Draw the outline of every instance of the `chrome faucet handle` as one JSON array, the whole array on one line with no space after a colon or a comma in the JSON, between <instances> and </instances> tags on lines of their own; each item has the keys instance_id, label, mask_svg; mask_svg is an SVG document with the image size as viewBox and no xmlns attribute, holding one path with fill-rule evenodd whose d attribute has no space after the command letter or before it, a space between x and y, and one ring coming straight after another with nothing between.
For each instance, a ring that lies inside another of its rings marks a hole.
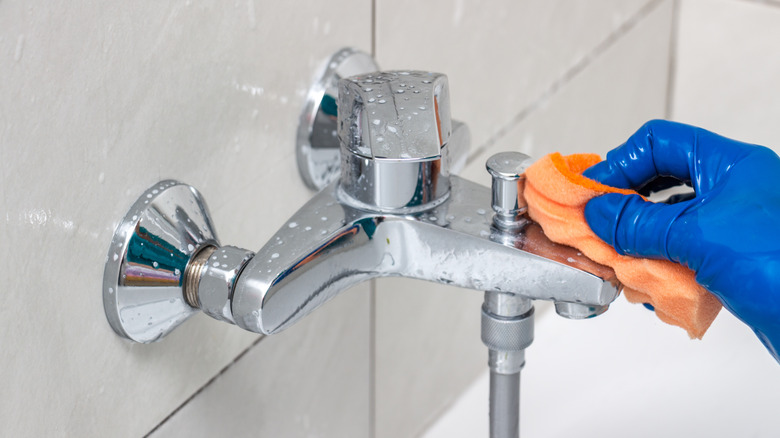
<instances>
[{"instance_id":1,"label":"chrome faucet handle","mask_svg":"<svg viewBox=\"0 0 780 438\"><path fill-rule=\"evenodd\" d=\"M457 155L463 155L465 148L457 137L449 148L453 125L450 116L447 76L439 73L415 71L389 71L366 74L343 79L339 83L338 130L341 152L340 198L347 203L362 210L404 214L432 209L446 200L450 189L450 166L458 162ZM465 129L460 137L469 138Z\"/></svg>"},{"instance_id":2,"label":"chrome faucet handle","mask_svg":"<svg viewBox=\"0 0 780 438\"><path fill-rule=\"evenodd\" d=\"M417 71L385 71L351 77L340 81L339 88L338 134L344 151L369 159L415 162L432 160L441 157L443 147L448 143L452 130L449 99L448 80L445 74Z\"/></svg>"}]
</instances>

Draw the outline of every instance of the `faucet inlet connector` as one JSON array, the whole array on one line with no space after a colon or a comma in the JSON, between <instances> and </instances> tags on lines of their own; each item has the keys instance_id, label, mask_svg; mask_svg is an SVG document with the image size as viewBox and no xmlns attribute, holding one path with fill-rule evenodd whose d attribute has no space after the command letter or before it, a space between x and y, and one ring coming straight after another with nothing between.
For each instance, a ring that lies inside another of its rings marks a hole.
<instances>
[{"instance_id":1,"label":"faucet inlet connector","mask_svg":"<svg viewBox=\"0 0 780 438\"><path fill-rule=\"evenodd\" d=\"M215 319L235 324L232 314L231 301L237 279L247 264L254 256L254 252L232 246L223 246L209 253L204 266L201 270L199 283L197 287L198 302L202 311Z\"/></svg>"},{"instance_id":2,"label":"faucet inlet connector","mask_svg":"<svg viewBox=\"0 0 780 438\"><path fill-rule=\"evenodd\" d=\"M514 294L494 292L485 292L485 301L482 308L481 327L481 339L489 351L489 366L491 371L501 374L512 374L520 372L524 364L524 350L533 343L534 333L534 326L533 322L534 308L531 300Z\"/></svg>"},{"instance_id":3,"label":"faucet inlet connector","mask_svg":"<svg viewBox=\"0 0 780 438\"><path fill-rule=\"evenodd\" d=\"M206 246L199 251L190 261L187 265L184 273L183 286L183 296L187 304L192 307L197 309L201 308L198 295L198 291L201 277L208 259L216 250L216 246Z\"/></svg>"}]
</instances>

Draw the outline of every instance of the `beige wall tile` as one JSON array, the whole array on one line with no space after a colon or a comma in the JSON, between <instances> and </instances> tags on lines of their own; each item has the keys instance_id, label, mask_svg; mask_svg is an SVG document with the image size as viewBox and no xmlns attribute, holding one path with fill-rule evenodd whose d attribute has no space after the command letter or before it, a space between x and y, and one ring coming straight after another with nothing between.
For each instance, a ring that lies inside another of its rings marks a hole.
<instances>
[{"instance_id":1,"label":"beige wall tile","mask_svg":"<svg viewBox=\"0 0 780 438\"><path fill-rule=\"evenodd\" d=\"M377 281L376 353L377 437L416 436L442 412L480 371L486 369L487 353L479 338L479 315L482 297L479 292L462 290L399 279ZM484 161L494 153L505 150L519 150L537 157L557 149L565 153L582 152L605 152L623 141L646 120L663 116L665 107L672 14L672 1L664 1L622 35L588 66L544 101L520 123L505 128L507 133L488 149L475 157L463 173L464 177L489 185L490 179L484 168ZM539 318L547 318L549 306L539 303ZM533 360L533 345L529 350L529 361Z\"/></svg>"},{"instance_id":2,"label":"beige wall tile","mask_svg":"<svg viewBox=\"0 0 780 438\"><path fill-rule=\"evenodd\" d=\"M346 437L363 438L369 436L369 369L368 365L370 336L369 326L369 284L365 283L345 292L296 325L279 334L266 337L154 433L152 438L183 437L191 438L224 436L293 437Z\"/></svg>"},{"instance_id":3,"label":"beige wall tile","mask_svg":"<svg viewBox=\"0 0 780 438\"><path fill-rule=\"evenodd\" d=\"M780 149L780 132L777 121L780 116L780 89L777 84L780 73L780 57L775 55L780 44L780 8L777 4L727 0L682 0L680 9L679 34L676 55L676 68L673 116L676 120L701 126L727 136Z\"/></svg>"},{"instance_id":4,"label":"beige wall tile","mask_svg":"<svg viewBox=\"0 0 780 438\"><path fill-rule=\"evenodd\" d=\"M257 249L310 194L298 177L293 150L296 123L306 89L318 64L342 45L370 48L370 4L362 1L307 2L293 6L268 1L132 3L68 2L43 6L12 0L0 2L0 211L3 248L14 248L0 253L0 285L4 295L0 315L0 388L0 423L8 436L139 436L147 432L257 338L253 335L199 315L156 346L132 345L113 334L104 317L101 298L103 264L114 227L138 195L161 178L175 178L195 185L204 194L223 242Z\"/></svg>"}]
</instances>

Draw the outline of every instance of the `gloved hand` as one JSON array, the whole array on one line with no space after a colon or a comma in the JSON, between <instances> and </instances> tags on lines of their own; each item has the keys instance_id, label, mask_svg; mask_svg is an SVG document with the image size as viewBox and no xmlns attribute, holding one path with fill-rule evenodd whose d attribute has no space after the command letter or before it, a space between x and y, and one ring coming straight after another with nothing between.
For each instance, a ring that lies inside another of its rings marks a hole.
<instances>
[{"instance_id":1,"label":"gloved hand","mask_svg":"<svg viewBox=\"0 0 780 438\"><path fill-rule=\"evenodd\" d=\"M670 260L684 265L696 272L696 280L719 298L726 308L753 329L775 358L780 362L780 159L771 149L734 141L696 127L656 119L645 124L622 145L608 153L607 159L586 170L585 176L611 186L637 189L659 176L672 176L692 184L696 198L675 204L651 203L635 195L608 194L592 199L585 208L586 220L595 233L622 254Z\"/></svg>"}]
</instances>

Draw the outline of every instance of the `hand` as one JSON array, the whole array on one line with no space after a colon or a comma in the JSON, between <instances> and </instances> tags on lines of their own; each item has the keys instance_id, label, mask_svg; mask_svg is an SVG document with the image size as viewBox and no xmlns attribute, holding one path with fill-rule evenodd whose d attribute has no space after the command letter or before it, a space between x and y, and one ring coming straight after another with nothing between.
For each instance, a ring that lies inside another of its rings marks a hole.
<instances>
[{"instance_id":1,"label":"hand","mask_svg":"<svg viewBox=\"0 0 780 438\"><path fill-rule=\"evenodd\" d=\"M728 310L752 328L776 359L780 361L780 158L769 148L737 142L696 127L656 119L645 124L622 145L607 154L607 159L586 170L584 176L614 187L638 189L659 176L671 176L691 184L696 194L695 198L675 204L651 203L636 195L609 194L592 199L586 206L585 217L592 230L621 254L670 260L684 265L696 272L696 280L716 296Z\"/></svg>"}]
</instances>

